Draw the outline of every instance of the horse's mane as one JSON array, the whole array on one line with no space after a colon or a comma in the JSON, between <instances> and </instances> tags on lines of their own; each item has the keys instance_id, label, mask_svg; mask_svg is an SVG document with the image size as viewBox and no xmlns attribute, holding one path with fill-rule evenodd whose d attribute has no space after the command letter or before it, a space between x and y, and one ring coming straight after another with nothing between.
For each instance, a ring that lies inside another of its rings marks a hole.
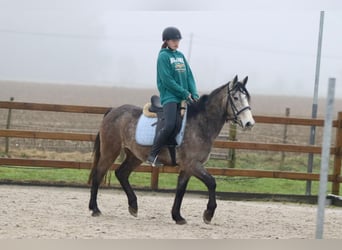
<instances>
[{"instance_id":1,"label":"horse's mane","mask_svg":"<svg viewBox=\"0 0 342 250\"><path fill-rule=\"evenodd\" d=\"M225 87L229 84L227 83L218 88L217 88L214 90L209 94L202 95L199 100L188 105L187 117L190 118L195 116L206 109L206 105L208 101L209 100L216 96L217 94L221 92L223 88L227 88Z\"/></svg>"},{"instance_id":2,"label":"horse's mane","mask_svg":"<svg viewBox=\"0 0 342 250\"><path fill-rule=\"evenodd\" d=\"M190 104L188 104L187 117L190 118L195 116L202 111L204 111L206 106L206 104L209 98L209 95L205 94L206 95L202 95L198 101Z\"/></svg>"},{"instance_id":3,"label":"horse's mane","mask_svg":"<svg viewBox=\"0 0 342 250\"><path fill-rule=\"evenodd\" d=\"M207 104L208 100L212 99L213 98L225 88L228 86L230 82L227 83L213 90L209 95L207 94L201 96L199 100L188 105L187 117L189 118L194 117L198 114L206 109ZM241 92L245 94L249 102L250 98L250 97L249 93L245 87L245 85L240 82L236 82L234 88Z\"/></svg>"}]
</instances>

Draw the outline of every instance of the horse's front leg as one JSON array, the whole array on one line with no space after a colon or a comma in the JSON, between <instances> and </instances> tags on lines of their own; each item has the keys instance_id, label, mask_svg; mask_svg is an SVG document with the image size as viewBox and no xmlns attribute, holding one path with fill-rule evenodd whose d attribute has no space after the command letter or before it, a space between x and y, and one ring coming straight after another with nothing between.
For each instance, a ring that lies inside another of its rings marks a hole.
<instances>
[{"instance_id":1,"label":"horse's front leg","mask_svg":"<svg viewBox=\"0 0 342 250\"><path fill-rule=\"evenodd\" d=\"M183 171L181 171L178 177L178 181L177 186L176 193L173 206L171 212L173 220L177 223L176 224L182 225L187 223L185 219L181 216L180 211L181 205L186 189L190 176Z\"/></svg>"},{"instance_id":2,"label":"horse's front leg","mask_svg":"<svg viewBox=\"0 0 342 250\"><path fill-rule=\"evenodd\" d=\"M216 182L214 177L208 173L206 169L201 165L198 165L194 170L194 176L198 178L200 180L207 186L209 195L209 199L207 204L207 208L204 212L203 215L203 219L206 224L209 224L214 215L216 207L217 207L216 198Z\"/></svg>"}]
</instances>

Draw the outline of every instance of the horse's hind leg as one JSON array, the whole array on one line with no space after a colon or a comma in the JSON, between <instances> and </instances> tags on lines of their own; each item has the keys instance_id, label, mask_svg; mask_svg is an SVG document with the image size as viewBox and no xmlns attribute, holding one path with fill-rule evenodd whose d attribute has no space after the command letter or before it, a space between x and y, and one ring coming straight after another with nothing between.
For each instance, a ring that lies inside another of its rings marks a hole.
<instances>
[{"instance_id":1,"label":"horse's hind leg","mask_svg":"<svg viewBox=\"0 0 342 250\"><path fill-rule=\"evenodd\" d=\"M109 169L112 165L115 159L116 159L120 152L120 148L113 152L115 153L111 152L105 153L101 152L101 155L97 164L94 169L92 174L91 189L91 196L89 204L89 209L92 210L92 216L98 216L102 213L98 207L97 202L97 196L99 187L105 175Z\"/></svg>"},{"instance_id":2,"label":"horse's hind leg","mask_svg":"<svg viewBox=\"0 0 342 250\"><path fill-rule=\"evenodd\" d=\"M188 183L190 178L189 174L188 176L184 171L181 171L178 177L178 181L177 186L176 193L173 206L171 211L172 217L175 222L180 225L185 224L187 223L185 219L181 216L180 211L181 205L186 189Z\"/></svg>"},{"instance_id":3,"label":"horse's hind leg","mask_svg":"<svg viewBox=\"0 0 342 250\"><path fill-rule=\"evenodd\" d=\"M141 164L141 161L132 154L132 152L127 149L125 150L126 156L126 157L123 163L115 170L115 174L121 185L127 196L128 200L129 210L130 214L136 217L138 212L138 209L137 198L129 182L129 177L132 171Z\"/></svg>"}]
</instances>

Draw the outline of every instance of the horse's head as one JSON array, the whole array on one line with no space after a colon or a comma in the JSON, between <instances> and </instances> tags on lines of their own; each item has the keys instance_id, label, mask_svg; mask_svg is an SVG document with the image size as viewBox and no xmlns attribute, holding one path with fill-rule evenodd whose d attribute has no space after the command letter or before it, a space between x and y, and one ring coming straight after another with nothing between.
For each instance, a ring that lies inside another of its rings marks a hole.
<instances>
[{"instance_id":1,"label":"horse's head","mask_svg":"<svg viewBox=\"0 0 342 250\"><path fill-rule=\"evenodd\" d=\"M255 123L251 111L249 104L250 97L246 87L247 82L249 77L245 77L241 83L236 75L233 80L228 83L227 108L227 120L230 120L239 125L244 129L249 129L253 127Z\"/></svg>"}]
</instances>

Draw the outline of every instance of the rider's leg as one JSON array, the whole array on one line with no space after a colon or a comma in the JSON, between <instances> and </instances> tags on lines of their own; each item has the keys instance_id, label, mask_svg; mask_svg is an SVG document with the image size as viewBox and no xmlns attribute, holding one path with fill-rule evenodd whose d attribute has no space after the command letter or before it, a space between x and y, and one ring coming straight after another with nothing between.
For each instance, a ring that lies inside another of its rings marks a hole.
<instances>
[{"instance_id":1,"label":"rider's leg","mask_svg":"<svg viewBox=\"0 0 342 250\"><path fill-rule=\"evenodd\" d=\"M165 120L163 128L159 130L155 137L154 142L152 146L151 151L148 157L147 162L149 164L150 164L155 167L162 166L163 164L157 160L158 156L158 155L163 146L166 144L170 136L173 132L174 131L177 117L177 103L173 102L169 103L168 103L163 106L164 118Z\"/></svg>"}]
</instances>

